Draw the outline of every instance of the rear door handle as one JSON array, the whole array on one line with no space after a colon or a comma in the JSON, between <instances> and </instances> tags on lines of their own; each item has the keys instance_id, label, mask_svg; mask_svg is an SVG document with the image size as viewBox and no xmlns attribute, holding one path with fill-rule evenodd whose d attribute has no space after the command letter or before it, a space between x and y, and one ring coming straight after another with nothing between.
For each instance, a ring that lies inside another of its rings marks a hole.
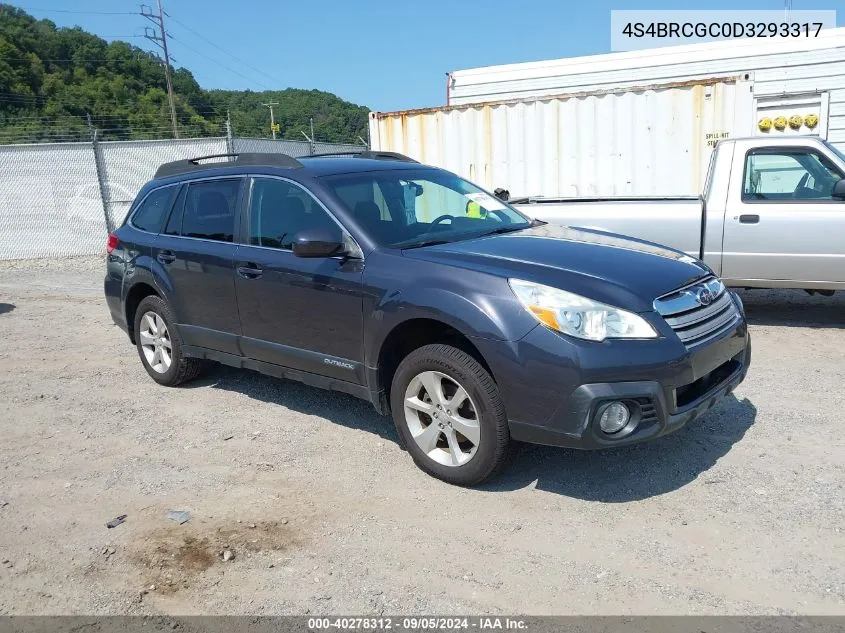
<instances>
[{"instance_id":1,"label":"rear door handle","mask_svg":"<svg viewBox=\"0 0 845 633\"><path fill-rule=\"evenodd\" d=\"M176 260L176 255L171 251L167 250L163 250L158 253L157 258L158 261L163 264L167 264L171 263Z\"/></svg>"},{"instance_id":2,"label":"rear door handle","mask_svg":"<svg viewBox=\"0 0 845 633\"><path fill-rule=\"evenodd\" d=\"M760 220L760 216L756 214L744 214L739 216L739 222L747 224L757 224Z\"/></svg>"},{"instance_id":3,"label":"rear door handle","mask_svg":"<svg viewBox=\"0 0 845 633\"><path fill-rule=\"evenodd\" d=\"M261 277L263 271L256 264L249 262L245 262L238 265L236 269L238 275L246 279L256 279Z\"/></svg>"}]
</instances>

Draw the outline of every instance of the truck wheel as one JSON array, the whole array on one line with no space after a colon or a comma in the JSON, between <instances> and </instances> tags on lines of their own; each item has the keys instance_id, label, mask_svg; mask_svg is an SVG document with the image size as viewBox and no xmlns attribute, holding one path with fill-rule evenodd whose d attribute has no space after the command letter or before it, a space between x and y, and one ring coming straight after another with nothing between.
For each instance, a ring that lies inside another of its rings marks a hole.
<instances>
[{"instance_id":1,"label":"truck wheel","mask_svg":"<svg viewBox=\"0 0 845 633\"><path fill-rule=\"evenodd\" d=\"M165 386L175 386L196 378L204 363L199 359L184 357L182 353L182 341L171 312L167 303L157 296L148 296L141 301L135 313L134 333L138 352L144 367L149 375L158 383Z\"/></svg>"},{"instance_id":2,"label":"truck wheel","mask_svg":"<svg viewBox=\"0 0 845 633\"><path fill-rule=\"evenodd\" d=\"M507 419L497 386L488 372L470 355L454 347L443 344L433 344L416 349L401 362L393 378L391 390L391 409L396 429L418 467L433 476L452 484L467 486L479 484L494 475L505 464L509 439Z\"/></svg>"}]
</instances>

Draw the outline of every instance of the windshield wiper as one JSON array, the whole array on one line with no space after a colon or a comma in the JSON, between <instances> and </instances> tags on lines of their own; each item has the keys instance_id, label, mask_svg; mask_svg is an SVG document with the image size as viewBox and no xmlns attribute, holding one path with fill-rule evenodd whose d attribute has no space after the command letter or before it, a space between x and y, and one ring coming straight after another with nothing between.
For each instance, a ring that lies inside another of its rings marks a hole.
<instances>
[{"instance_id":1,"label":"windshield wiper","mask_svg":"<svg viewBox=\"0 0 845 633\"><path fill-rule=\"evenodd\" d=\"M401 243L393 246L396 248L407 249L411 249L443 244L449 243L453 240L437 239L432 239L405 245Z\"/></svg>"},{"instance_id":2,"label":"windshield wiper","mask_svg":"<svg viewBox=\"0 0 845 633\"><path fill-rule=\"evenodd\" d=\"M520 225L514 226L512 225L499 227L486 232L481 234L481 236L486 236L506 233L523 230L531 228L532 224L526 225Z\"/></svg>"}]
</instances>

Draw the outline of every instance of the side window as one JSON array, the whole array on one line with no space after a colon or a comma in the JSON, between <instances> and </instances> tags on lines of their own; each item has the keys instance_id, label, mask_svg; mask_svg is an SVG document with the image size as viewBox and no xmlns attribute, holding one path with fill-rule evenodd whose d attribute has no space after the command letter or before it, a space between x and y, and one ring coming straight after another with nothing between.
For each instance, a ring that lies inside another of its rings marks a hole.
<instances>
[{"instance_id":1,"label":"side window","mask_svg":"<svg viewBox=\"0 0 845 633\"><path fill-rule=\"evenodd\" d=\"M184 207L181 236L199 238L226 242L234 242L235 212L241 180L214 180L203 182L193 183L188 186Z\"/></svg>"},{"instance_id":2,"label":"side window","mask_svg":"<svg viewBox=\"0 0 845 633\"><path fill-rule=\"evenodd\" d=\"M180 235L181 233L186 194L189 186L183 186L180 191L176 199L164 230L164 234L169 235Z\"/></svg>"},{"instance_id":3,"label":"side window","mask_svg":"<svg viewBox=\"0 0 845 633\"><path fill-rule=\"evenodd\" d=\"M318 203L299 186L278 179L256 178L253 185L250 206L250 220L249 243L253 245L285 249L291 249L294 238L301 230L317 228L337 228L337 224L330 218Z\"/></svg>"},{"instance_id":4,"label":"side window","mask_svg":"<svg viewBox=\"0 0 845 633\"><path fill-rule=\"evenodd\" d=\"M748 153L746 160L742 197L743 201L769 201L786 200L790 201L815 200L830 200L833 186L841 177L836 167L825 157L809 150L796 150L785 149L780 153Z\"/></svg>"},{"instance_id":5,"label":"side window","mask_svg":"<svg viewBox=\"0 0 845 633\"><path fill-rule=\"evenodd\" d=\"M388 204L383 193L377 183L373 182L365 182L363 183L352 183L348 185L338 185L335 189L336 195L346 204L347 208L352 210L365 208L370 210L372 215L376 215L373 206L378 209L378 214L380 219L390 221L392 217Z\"/></svg>"},{"instance_id":6,"label":"side window","mask_svg":"<svg viewBox=\"0 0 845 633\"><path fill-rule=\"evenodd\" d=\"M177 186L167 186L153 191L149 194L133 214L131 221L132 225L139 229L154 233L160 233L162 224L170 209L171 203L178 188Z\"/></svg>"}]
</instances>

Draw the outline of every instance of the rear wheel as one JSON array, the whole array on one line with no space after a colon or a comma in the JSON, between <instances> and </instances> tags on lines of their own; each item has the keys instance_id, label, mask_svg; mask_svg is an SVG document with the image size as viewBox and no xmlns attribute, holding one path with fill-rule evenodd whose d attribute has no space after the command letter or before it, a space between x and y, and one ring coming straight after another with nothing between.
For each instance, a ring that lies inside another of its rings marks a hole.
<instances>
[{"instance_id":1,"label":"rear wheel","mask_svg":"<svg viewBox=\"0 0 845 633\"><path fill-rule=\"evenodd\" d=\"M168 305L160 297L152 295L143 299L136 310L134 328L137 349L143 365L147 372L157 383L167 386L175 386L193 379L200 373L204 362L198 359L184 357L182 353L182 341Z\"/></svg>"},{"instance_id":2,"label":"rear wheel","mask_svg":"<svg viewBox=\"0 0 845 633\"><path fill-rule=\"evenodd\" d=\"M435 344L416 349L403 360L395 373L391 389L391 409L397 431L415 462L425 472L450 483L467 486L478 484L494 475L505 464L509 439L506 415L497 386L488 372L469 354L449 345Z\"/></svg>"}]
</instances>

